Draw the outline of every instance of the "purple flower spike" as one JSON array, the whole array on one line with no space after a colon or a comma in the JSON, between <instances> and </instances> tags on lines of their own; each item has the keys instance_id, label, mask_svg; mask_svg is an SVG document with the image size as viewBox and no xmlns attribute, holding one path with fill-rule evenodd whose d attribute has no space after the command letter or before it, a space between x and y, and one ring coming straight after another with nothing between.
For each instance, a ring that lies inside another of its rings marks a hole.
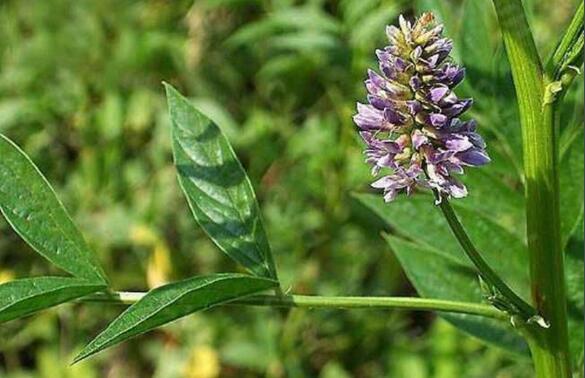
<instances>
[{"instance_id":1,"label":"purple flower spike","mask_svg":"<svg viewBox=\"0 0 585 378\"><path fill-rule=\"evenodd\" d=\"M410 194L417 188L433 189L439 193L438 201L444 197L461 198L467 196L467 188L453 176L463 173L463 167L484 165L490 162L484 140L476 131L476 121L461 121L459 117L473 105L473 99L459 99L452 90L464 79L465 70L452 62L449 55L453 47L453 41L442 36L443 26L436 24L432 13L425 13L419 18L410 23L403 16L399 16L399 26L388 26L385 30L391 45L376 51L381 75L369 69L366 82L368 105L358 104L354 120L366 145L366 160L372 167L372 175L377 176L382 170L385 174L373 183L372 187L384 190L384 201L391 202L400 193Z\"/></svg>"}]
</instances>

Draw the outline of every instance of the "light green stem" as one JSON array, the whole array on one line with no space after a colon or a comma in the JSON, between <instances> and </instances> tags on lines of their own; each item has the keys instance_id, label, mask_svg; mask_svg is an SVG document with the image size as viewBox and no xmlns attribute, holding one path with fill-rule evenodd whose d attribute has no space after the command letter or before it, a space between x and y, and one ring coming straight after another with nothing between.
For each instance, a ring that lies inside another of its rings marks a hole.
<instances>
[{"instance_id":1,"label":"light green stem","mask_svg":"<svg viewBox=\"0 0 585 378\"><path fill-rule=\"evenodd\" d=\"M527 230L528 245L530 254L530 269L532 296L533 302L539 313L550 323L550 328L528 327L531 336L528 337L536 372L537 378L570 378L570 364L567 331L566 296L564 277L564 264L561 246L558 169L558 139L555 134L554 121L554 97L552 92L554 88L546 77L520 0L493 0L500 25L511 69L518 100L522 128L525 178Z\"/></svg>"},{"instance_id":2,"label":"light green stem","mask_svg":"<svg viewBox=\"0 0 585 378\"><path fill-rule=\"evenodd\" d=\"M482 304L413 297L352 297L348 296L340 297L297 295L256 295L229 302L230 305L248 305L282 307L289 308L293 307L308 308L351 309L399 309L421 311L433 311L459 313L488 317L501 320L505 320L509 318L506 314L490 306ZM80 302L101 302L128 305L136 303L147 294L143 292L115 292L111 293L101 293L89 295L79 299Z\"/></svg>"},{"instance_id":3,"label":"light green stem","mask_svg":"<svg viewBox=\"0 0 585 378\"><path fill-rule=\"evenodd\" d=\"M560 40L548 61L546 67L547 76L555 80L559 80L568 67L572 65L578 67L582 65L583 61L584 33L584 3L581 1L575 12L574 16L562 38Z\"/></svg>"}]
</instances>

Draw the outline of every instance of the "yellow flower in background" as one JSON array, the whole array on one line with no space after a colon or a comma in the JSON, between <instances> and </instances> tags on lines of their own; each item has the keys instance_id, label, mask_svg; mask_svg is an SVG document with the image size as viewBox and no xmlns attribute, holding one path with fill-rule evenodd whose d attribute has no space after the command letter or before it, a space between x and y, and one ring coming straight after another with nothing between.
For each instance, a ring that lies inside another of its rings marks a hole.
<instances>
[{"instance_id":1,"label":"yellow flower in background","mask_svg":"<svg viewBox=\"0 0 585 378\"><path fill-rule=\"evenodd\" d=\"M220 365L219 357L215 349L206 345L199 345L192 348L190 355L183 369L183 376L186 378L214 378L219 376L221 368Z\"/></svg>"},{"instance_id":2,"label":"yellow flower in background","mask_svg":"<svg viewBox=\"0 0 585 378\"><path fill-rule=\"evenodd\" d=\"M8 270L0 270L0 284L10 281L13 279L14 279L14 274L12 271Z\"/></svg>"}]
</instances>

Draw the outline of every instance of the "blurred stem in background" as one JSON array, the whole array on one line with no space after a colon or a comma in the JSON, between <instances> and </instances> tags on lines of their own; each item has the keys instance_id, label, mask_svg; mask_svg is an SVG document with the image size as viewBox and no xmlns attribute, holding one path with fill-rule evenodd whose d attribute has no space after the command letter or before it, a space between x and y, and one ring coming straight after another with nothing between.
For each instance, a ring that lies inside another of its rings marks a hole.
<instances>
[{"instance_id":1,"label":"blurred stem in background","mask_svg":"<svg viewBox=\"0 0 585 378\"><path fill-rule=\"evenodd\" d=\"M559 91L562 84L545 73L539 56L520 0L494 0L495 6L512 70L520 110L523 139L528 246L530 251L530 262L531 284L533 301L539 312L551 325L548 329L532 327L529 343L538 377L570 377L570 357L568 339L565 278L560 229L559 164L558 131L555 127L555 96ZM561 40L560 47L553 55L552 61L553 71L565 63L566 54L573 41L580 40L582 46L582 37L576 36L583 21L582 6L570 26L568 34L574 34Z\"/></svg>"}]
</instances>

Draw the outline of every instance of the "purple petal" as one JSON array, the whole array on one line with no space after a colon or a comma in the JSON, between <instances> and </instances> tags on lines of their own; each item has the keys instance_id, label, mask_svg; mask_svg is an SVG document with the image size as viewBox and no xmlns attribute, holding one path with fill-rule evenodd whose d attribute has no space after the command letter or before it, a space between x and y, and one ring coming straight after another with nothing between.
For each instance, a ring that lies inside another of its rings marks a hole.
<instances>
[{"instance_id":1,"label":"purple petal","mask_svg":"<svg viewBox=\"0 0 585 378\"><path fill-rule=\"evenodd\" d=\"M403 116L398 112L389 107L385 109L384 110L384 118L390 123L396 125L402 125L405 121L405 117Z\"/></svg>"},{"instance_id":2,"label":"purple petal","mask_svg":"<svg viewBox=\"0 0 585 378\"><path fill-rule=\"evenodd\" d=\"M392 107L392 103L387 99L374 95L368 95L367 98L368 102L377 109L380 110L384 110L388 108Z\"/></svg>"},{"instance_id":3,"label":"purple petal","mask_svg":"<svg viewBox=\"0 0 585 378\"><path fill-rule=\"evenodd\" d=\"M464 165L475 166L479 166L484 165L490 162L491 160L485 151L473 148L463 152L458 153L456 156Z\"/></svg>"},{"instance_id":4,"label":"purple petal","mask_svg":"<svg viewBox=\"0 0 585 378\"><path fill-rule=\"evenodd\" d=\"M385 125L384 117L382 112L377 110L370 105L366 105L359 103L357 105L358 114L353 117L354 122L363 130L374 130L383 129Z\"/></svg>"},{"instance_id":5,"label":"purple petal","mask_svg":"<svg viewBox=\"0 0 585 378\"><path fill-rule=\"evenodd\" d=\"M460 151L464 151L474 147L474 146L467 137L463 136L454 135L445 140L445 145L448 150L460 152Z\"/></svg>"},{"instance_id":6,"label":"purple petal","mask_svg":"<svg viewBox=\"0 0 585 378\"><path fill-rule=\"evenodd\" d=\"M465 99L456 103L450 107L443 110L446 114L452 117L455 117L466 111L473 103L473 99Z\"/></svg>"},{"instance_id":7,"label":"purple petal","mask_svg":"<svg viewBox=\"0 0 585 378\"><path fill-rule=\"evenodd\" d=\"M385 176L377 180L371 184L371 187L378 189L382 189L387 187L393 183L391 176Z\"/></svg>"},{"instance_id":8,"label":"purple petal","mask_svg":"<svg viewBox=\"0 0 585 378\"><path fill-rule=\"evenodd\" d=\"M415 130L411 135L412 141L414 148L418 150L421 146L429 141L428 137L423 134L420 130Z\"/></svg>"},{"instance_id":9,"label":"purple petal","mask_svg":"<svg viewBox=\"0 0 585 378\"><path fill-rule=\"evenodd\" d=\"M429 121L432 126L439 128L445 125L447 121L448 117L443 114L437 113L431 113L429 116Z\"/></svg>"},{"instance_id":10,"label":"purple petal","mask_svg":"<svg viewBox=\"0 0 585 378\"><path fill-rule=\"evenodd\" d=\"M429 97L432 102L437 103L444 97L449 93L449 87L445 86L436 86L431 89L429 93Z\"/></svg>"}]
</instances>

